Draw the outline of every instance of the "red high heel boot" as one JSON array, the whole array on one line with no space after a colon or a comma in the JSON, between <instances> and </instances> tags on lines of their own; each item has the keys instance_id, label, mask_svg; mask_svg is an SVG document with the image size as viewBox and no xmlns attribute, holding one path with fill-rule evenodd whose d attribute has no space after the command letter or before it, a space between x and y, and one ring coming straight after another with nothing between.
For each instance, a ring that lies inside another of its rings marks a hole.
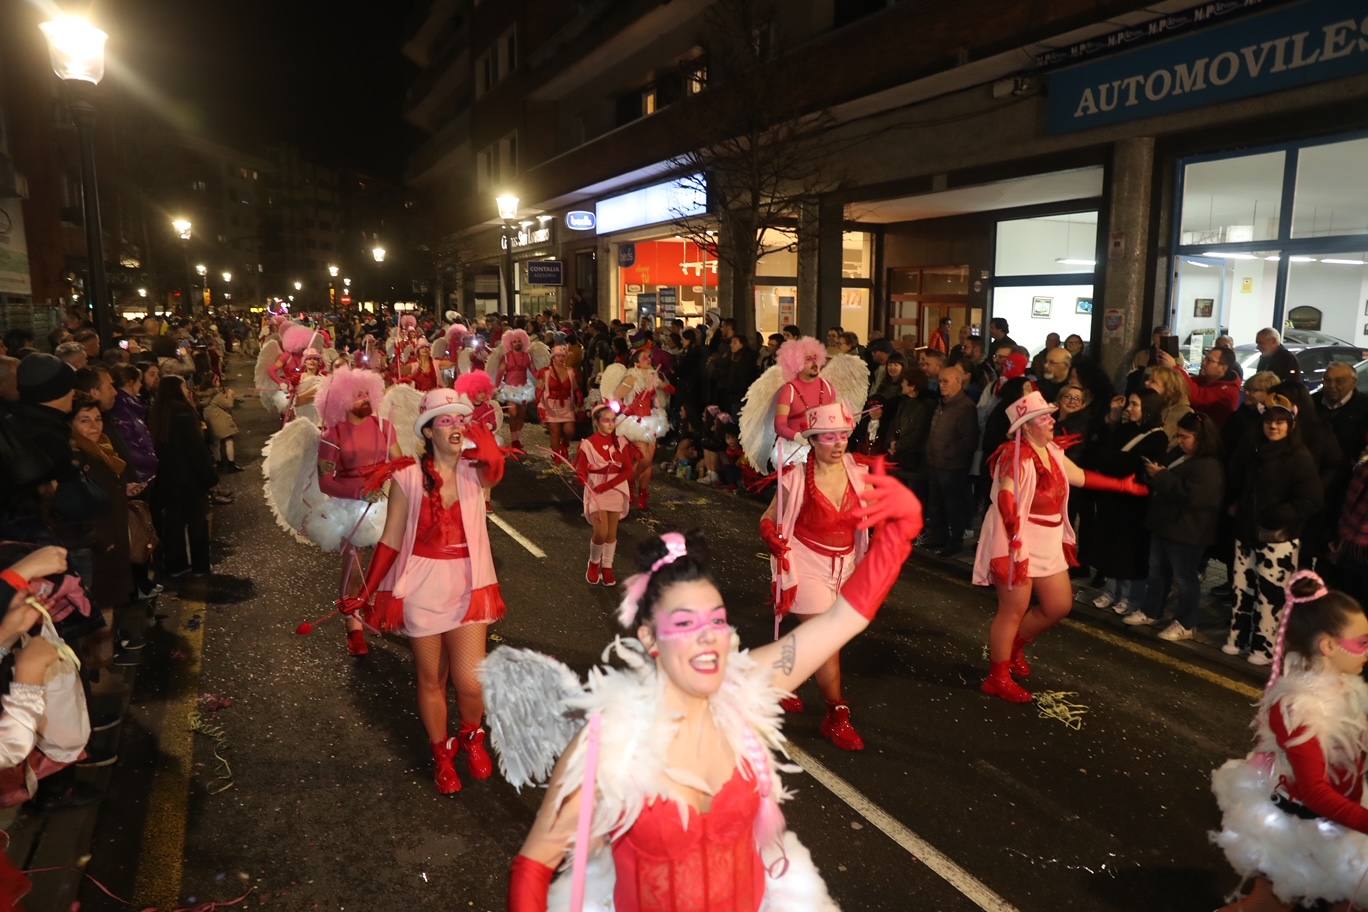
<instances>
[{"instance_id":1,"label":"red high heel boot","mask_svg":"<svg viewBox=\"0 0 1368 912\"><path fill-rule=\"evenodd\" d=\"M1019 638L1015 639L1009 663L1009 670L1013 676L1022 679L1029 678L1031 674L1031 667L1024 654L1024 649L1028 644Z\"/></svg>"},{"instance_id":2,"label":"red high heel boot","mask_svg":"<svg viewBox=\"0 0 1368 912\"><path fill-rule=\"evenodd\" d=\"M461 791L462 784L452 762L458 750L456 739L449 737L446 741L431 742L431 748L434 762L433 777L438 794L451 795Z\"/></svg>"},{"instance_id":3,"label":"red high heel boot","mask_svg":"<svg viewBox=\"0 0 1368 912\"><path fill-rule=\"evenodd\" d=\"M489 779L493 772L494 766L485 744L486 732L481 726L462 723L457 740L461 751L466 752L469 771L474 779L481 781Z\"/></svg>"},{"instance_id":4,"label":"red high heel boot","mask_svg":"<svg viewBox=\"0 0 1368 912\"><path fill-rule=\"evenodd\" d=\"M347 636L347 646L349 655L356 657L367 656L369 651L367 642L362 628L357 628L348 631Z\"/></svg>"},{"instance_id":5,"label":"red high heel boot","mask_svg":"<svg viewBox=\"0 0 1368 912\"><path fill-rule=\"evenodd\" d=\"M804 713L806 708L804 701L799 697L795 695L784 698L780 700L780 707L785 713L794 714L800 714Z\"/></svg>"},{"instance_id":6,"label":"red high heel boot","mask_svg":"<svg viewBox=\"0 0 1368 912\"><path fill-rule=\"evenodd\" d=\"M820 734L842 750L851 751L862 751L865 745L862 738L854 728L850 720L850 709L846 703L828 703L828 713L820 726Z\"/></svg>"},{"instance_id":7,"label":"red high heel boot","mask_svg":"<svg viewBox=\"0 0 1368 912\"><path fill-rule=\"evenodd\" d=\"M981 685L981 692L988 695L995 696L1008 702L1023 704L1033 701L1033 695L1015 682L1012 678L1010 673L1009 662L997 662L991 664L990 674Z\"/></svg>"}]
</instances>

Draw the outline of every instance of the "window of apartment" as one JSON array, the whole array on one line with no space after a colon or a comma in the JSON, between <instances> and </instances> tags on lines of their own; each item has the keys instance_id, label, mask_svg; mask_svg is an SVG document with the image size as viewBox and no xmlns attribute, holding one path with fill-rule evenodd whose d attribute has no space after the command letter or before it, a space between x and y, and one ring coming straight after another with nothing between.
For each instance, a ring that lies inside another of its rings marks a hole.
<instances>
[{"instance_id":1,"label":"window of apartment","mask_svg":"<svg viewBox=\"0 0 1368 912\"><path fill-rule=\"evenodd\" d=\"M207 183L203 180L194 180L191 184L192 190L203 192L207 190Z\"/></svg>"},{"instance_id":2,"label":"window of apartment","mask_svg":"<svg viewBox=\"0 0 1368 912\"><path fill-rule=\"evenodd\" d=\"M498 146L498 165L496 176L503 178L508 178L518 173L518 141L517 132L515 131L500 139Z\"/></svg>"},{"instance_id":3,"label":"window of apartment","mask_svg":"<svg viewBox=\"0 0 1368 912\"><path fill-rule=\"evenodd\" d=\"M475 68L476 87L476 95L477 99L488 93L494 84L494 61L490 51L486 51L476 58Z\"/></svg>"},{"instance_id":4,"label":"window of apartment","mask_svg":"<svg viewBox=\"0 0 1368 912\"><path fill-rule=\"evenodd\" d=\"M477 153L476 182L477 192L482 193L491 189L497 177L495 169L496 159L494 147L490 146Z\"/></svg>"},{"instance_id":5,"label":"window of apartment","mask_svg":"<svg viewBox=\"0 0 1368 912\"><path fill-rule=\"evenodd\" d=\"M517 32L516 24L509 27L500 37L497 44L497 64L496 69L497 77L496 82L500 82L512 73L517 67Z\"/></svg>"},{"instance_id":6,"label":"window of apartment","mask_svg":"<svg viewBox=\"0 0 1368 912\"><path fill-rule=\"evenodd\" d=\"M686 95L695 95L701 93L707 86L707 63L693 62L686 65L684 77L684 90Z\"/></svg>"},{"instance_id":7,"label":"window of apartment","mask_svg":"<svg viewBox=\"0 0 1368 912\"><path fill-rule=\"evenodd\" d=\"M642 116L648 116L656 112L657 108L658 98L657 89L655 85L651 85L642 90L641 95L641 103L640 112Z\"/></svg>"}]
</instances>

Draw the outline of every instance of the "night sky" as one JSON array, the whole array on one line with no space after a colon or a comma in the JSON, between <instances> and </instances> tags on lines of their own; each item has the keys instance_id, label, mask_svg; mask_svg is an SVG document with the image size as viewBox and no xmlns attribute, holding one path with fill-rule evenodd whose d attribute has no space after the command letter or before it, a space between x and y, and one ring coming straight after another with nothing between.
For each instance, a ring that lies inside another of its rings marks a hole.
<instances>
[{"instance_id":1,"label":"night sky","mask_svg":"<svg viewBox=\"0 0 1368 912\"><path fill-rule=\"evenodd\" d=\"M424 7L424 0L385 0L379 3L325 3L308 0L95 0L91 14L110 35L109 54L123 65L111 65L110 75L152 110L189 132L201 132L230 145L252 146L258 140L285 141L300 147L316 162L359 167L387 177L401 177L406 159L422 136L401 120L402 96L417 71L400 53L400 45L412 30L415 10Z\"/></svg>"}]
</instances>

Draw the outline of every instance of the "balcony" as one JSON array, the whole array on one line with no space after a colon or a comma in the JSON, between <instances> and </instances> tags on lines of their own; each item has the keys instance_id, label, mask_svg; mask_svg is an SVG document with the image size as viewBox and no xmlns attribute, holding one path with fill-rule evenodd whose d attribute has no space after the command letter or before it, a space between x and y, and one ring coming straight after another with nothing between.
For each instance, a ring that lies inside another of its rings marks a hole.
<instances>
[{"instance_id":1,"label":"balcony","mask_svg":"<svg viewBox=\"0 0 1368 912\"><path fill-rule=\"evenodd\" d=\"M463 43L458 47L453 47L448 55L438 64L422 73L406 93L403 114L406 121L428 132L434 132L439 126L434 122L437 115L448 106L450 99L462 93L469 93L472 73L468 48Z\"/></svg>"}]
</instances>

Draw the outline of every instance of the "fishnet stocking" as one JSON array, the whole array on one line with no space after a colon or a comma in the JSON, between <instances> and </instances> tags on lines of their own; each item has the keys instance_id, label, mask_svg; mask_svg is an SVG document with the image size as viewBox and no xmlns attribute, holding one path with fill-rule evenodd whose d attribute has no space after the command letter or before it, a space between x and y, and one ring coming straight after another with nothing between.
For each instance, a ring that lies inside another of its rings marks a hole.
<instances>
[{"instance_id":1,"label":"fishnet stocking","mask_svg":"<svg viewBox=\"0 0 1368 912\"><path fill-rule=\"evenodd\" d=\"M486 654L487 624L468 624L440 635L415 638L410 640L418 675L418 710L430 742L445 740L448 736L449 716L447 693L448 682L455 684L459 714L462 724L481 725L484 711L483 693L476 671Z\"/></svg>"}]
</instances>

